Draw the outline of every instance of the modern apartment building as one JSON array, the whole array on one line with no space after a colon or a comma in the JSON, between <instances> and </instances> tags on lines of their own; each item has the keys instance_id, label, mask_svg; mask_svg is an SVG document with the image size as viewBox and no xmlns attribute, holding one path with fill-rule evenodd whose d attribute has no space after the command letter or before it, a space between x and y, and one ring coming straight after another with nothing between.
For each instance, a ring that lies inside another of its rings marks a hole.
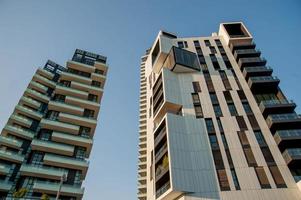
<instances>
[{"instance_id":1,"label":"modern apartment building","mask_svg":"<svg viewBox=\"0 0 301 200\"><path fill-rule=\"evenodd\" d=\"M2 131L0 137L0 199L54 199L60 189L60 194L59 199L64 200L77 200L82 199L84 188L82 188L82 183L86 176L89 164L88 159L92 148L94 132L96 128L102 95L108 69L106 62L106 57L85 51L77 49L74 54L72 60L67 61L67 67L65 68L51 61L47 62L44 67L37 70L20 100Z\"/></svg>"},{"instance_id":2,"label":"modern apartment building","mask_svg":"<svg viewBox=\"0 0 301 200\"><path fill-rule=\"evenodd\" d=\"M299 182L301 173L301 118L294 110L296 106L292 101L288 100L279 88L279 79L271 75L273 70L266 64L266 60L261 57L261 52L257 50L251 34L242 22L220 23L219 31L208 37L202 37L180 38L173 34L164 31L160 31L153 45L142 58L141 67L140 118L138 185L138 200L193 200L216 199L241 200L262 199L260 200L301 199L301 182Z\"/></svg>"}]
</instances>

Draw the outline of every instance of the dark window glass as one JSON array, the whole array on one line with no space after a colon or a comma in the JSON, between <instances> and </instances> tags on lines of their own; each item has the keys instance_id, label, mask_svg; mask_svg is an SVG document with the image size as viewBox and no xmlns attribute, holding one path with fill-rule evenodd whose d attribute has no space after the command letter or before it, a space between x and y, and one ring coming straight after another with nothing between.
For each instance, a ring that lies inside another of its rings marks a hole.
<instances>
[{"instance_id":1,"label":"dark window glass","mask_svg":"<svg viewBox=\"0 0 301 200\"><path fill-rule=\"evenodd\" d=\"M265 160L267 164L268 165L274 165L275 163L274 159L270 151L269 147L262 147L261 150L265 159Z\"/></svg>"},{"instance_id":2,"label":"dark window glass","mask_svg":"<svg viewBox=\"0 0 301 200\"><path fill-rule=\"evenodd\" d=\"M213 105L215 104L219 104L216 93L209 93L211 101Z\"/></svg>"},{"instance_id":3,"label":"dark window glass","mask_svg":"<svg viewBox=\"0 0 301 200\"><path fill-rule=\"evenodd\" d=\"M247 126L243 117L244 116L236 116L236 118L238 125L241 131L242 130L247 130Z\"/></svg>"},{"instance_id":4,"label":"dark window glass","mask_svg":"<svg viewBox=\"0 0 301 200\"><path fill-rule=\"evenodd\" d=\"M209 49L210 47L210 51L212 54L216 54L217 52L214 46L210 46Z\"/></svg>"},{"instance_id":5,"label":"dark window glass","mask_svg":"<svg viewBox=\"0 0 301 200\"><path fill-rule=\"evenodd\" d=\"M267 177L263 167L259 166L261 167L256 167L254 168L260 184L262 189L267 188L271 188L271 186L270 185Z\"/></svg>"},{"instance_id":6,"label":"dark window glass","mask_svg":"<svg viewBox=\"0 0 301 200\"><path fill-rule=\"evenodd\" d=\"M215 42L217 46L222 46L222 44L220 40L219 39L215 39Z\"/></svg>"},{"instance_id":7,"label":"dark window glass","mask_svg":"<svg viewBox=\"0 0 301 200\"><path fill-rule=\"evenodd\" d=\"M258 165L257 164L251 148L249 147L245 148L243 150L248 163L249 167L253 167Z\"/></svg>"},{"instance_id":8,"label":"dark window glass","mask_svg":"<svg viewBox=\"0 0 301 200\"><path fill-rule=\"evenodd\" d=\"M238 135L242 146L245 147L249 147L249 144L246 133L243 131L238 131Z\"/></svg>"},{"instance_id":9,"label":"dark window glass","mask_svg":"<svg viewBox=\"0 0 301 200\"><path fill-rule=\"evenodd\" d=\"M217 121L219 129L220 132L224 132L224 131L220 118L217 118Z\"/></svg>"},{"instance_id":10,"label":"dark window glass","mask_svg":"<svg viewBox=\"0 0 301 200\"><path fill-rule=\"evenodd\" d=\"M222 169L221 170L217 170L218 178L221 191L225 191L230 190L229 182L228 181L227 177L226 170Z\"/></svg>"},{"instance_id":11,"label":"dark window glass","mask_svg":"<svg viewBox=\"0 0 301 200\"><path fill-rule=\"evenodd\" d=\"M182 42L178 42L178 47L180 48L184 48L184 43L181 41Z\"/></svg>"},{"instance_id":12,"label":"dark window glass","mask_svg":"<svg viewBox=\"0 0 301 200\"><path fill-rule=\"evenodd\" d=\"M227 103L232 103L233 101L232 97L231 96L230 91L224 91L223 93Z\"/></svg>"},{"instance_id":13,"label":"dark window glass","mask_svg":"<svg viewBox=\"0 0 301 200\"><path fill-rule=\"evenodd\" d=\"M215 105L213 105L213 107L216 117L222 117L223 116L222 111L219 105L217 104Z\"/></svg>"},{"instance_id":14,"label":"dark window glass","mask_svg":"<svg viewBox=\"0 0 301 200\"><path fill-rule=\"evenodd\" d=\"M101 87L101 82L95 81L93 80L91 85L97 87L101 88L99 87Z\"/></svg>"},{"instance_id":15,"label":"dark window glass","mask_svg":"<svg viewBox=\"0 0 301 200\"><path fill-rule=\"evenodd\" d=\"M223 158L222 160L222 155L219 149L213 149L212 152L213 156L216 169L224 169Z\"/></svg>"},{"instance_id":16,"label":"dark window glass","mask_svg":"<svg viewBox=\"0 0 301 200\"><path fill-rule=\"evenodd\" d=\"M89 118L93 118L94 116L94 112L95 114L94 110L84 109L84 115L82 116Z\"/></svg>"},{"instance_id":17,"label":"dark window glass","mask_svg":"<svg viewBox=\"0 0 301 200\"><path fill-rule=\"evenodd\" d=\"M196 115L196 118L202 118L203 117L203 113L202 110L201 105L195 105L194 107Z\"/></svg>"},{"instance_id":18,"label":"dark window glass","mask_svg":"<svg viewBox=\"0 0 301 200\"><path fill-rule=\"evenodd\" d=\"M228 103L228 107L230 112L232 116L237 116L238 114L236 109L234 103Z\"/></svg>"},{"instance_id":19,"label":"dark window glass","mask_svg":"<svg viewBox=\"0 0 301 200\"><path fill-rule=\"evenodd\" d=\"M237 92L240 99L243 100L247 100L245 95L243 91L244 90L238 90Z\"/></svg>"},{"instance_id":20,"label":"dark window glass","mask_svg":"<svg viewBox=\"0 0 301 200\"><path fill-rule=\"evenodd\" d=\"M266 146L267 145L263 135L262 134L262 133L259 129L258 131L254 131L255 136L259 145L262 146Z\"/></svg>"},{"instance_id":21,"label":"dark window glass","mask_svg":"<svg viewBox=\"0 0 301 200\"><path fill-rule=\"evenodd\" d=\"M248 102L242 102L243 107L246 113L249 114L253 113L251 108Z\"/></svg>"},{"instance_id":22,"label":"dark window glass","mask_svg":"<svg viewBox=\"0 0 301 200\"><path fill-rule=\"evenodd\" d=\"M211 46L211 44L209 40L204 40L206 46Z\"/></svg>"},{"instance_id":23,"label":"dark window glass","mask_svg":"<svg viewBox=\"0 0 301 200\"><path fill-rule=\"evenodd\" d=\"M249 114L248 117L250 123L253 130L260 130L259 124L258 123L254 115L255 114Z\"/></svg>"},{"instance_id":24,"label":"dark window glass","mask_svg":"<svg viewBox=\"0 0 301 200\"><path fill-rule=\"evenodd\" d=\"M215 70L219 70L220 68L219 64L215 55L216 54L210 54L210 56L213 66Z\"/></svg>"},{"instance_id":25,"label":"dark window glass","mask_svg":"<svg viewBox=\"0 0 301 200\"><path fill-rule=\"evenodd\" d=\"M231 90L232 89L230 83L226 74L225 71L221 70L219 72L223 83L226 90Z\"/></svg>"},{"instance_id":26,"label":"dark window glass","mask_svg":"<svg viewBox=\"0 0 301 200\"><path fill-rule=\"evenodd\" d=\"M104 71L99 69L95 69L95 73L99 74L104 75Z\"/></svg>"},{"instance_id":27,"label":"dark window glass","mask_svg":"<svg viewBox=\"0 0 301 200\"><path fill-rule=\"evenodd\" d=\"M212 150L213 149L219 149L219 147L216 135L209 135L209 138Z\"/></svg>"},{"instance_id":28,"label":"dark window glass","mask_svg":"<svg viewBox=\"0 0 301 200\"><path fill-rule=\"evenodd\" d=\"M196 92L201 92L201 88L199 82L192 82L194 91L194 92L198 93Z\"/></svg>"},{"instance_id":29,"label":"dark window glass","mask_svg":"<svg viewBox=\"0 0 301 200\"><path fill-rule=\"evenodd\" d=\"M200 47L200 45L199 41L194 41L195 48L196 47Z\"/></svg>"},{"instance_id":30,"label":"dark window glass","mask_svg":"<svg viewBox=\"0 0 301 200\"><path fill-rule=\"evenodd\" d=\"M269 168L275 183L278 188L286 188L286 184L282 176L280 171L279 170L277 166L269 166Z\"/></svg>"},{"instance_id":31,"label":"dark window glass","mask_svg":"<svg viewBox=\"0 0 301 200\"><path fill-rule=\"evenodd\" d=\"M204 72L204 77L208 88L209 92L214 92L215 91L214 87L210 74L208 72Z\"/></svg>"},{"instance_id":32,"label":"dark window glass","mask_svg":"<svg viewBox=\"0 0 301 200\"><path fill-rule=\"evenodd\" d=\"M200 101L198 93L192 93L193 104L200 104Z\"/></svg>"},{"instance_id":33,"label":"dark window glass","mask_svg":"<svg viewBox=\"0 0 301 200\"><path fill-rule=\"evenodd\" d=\"M236 190L240 190L240 186L238 180L235 170L236 169L231 169L232 178L233 178L234 185L236 189Z\"/></svg>"},{"instance_id":34,"label":"dark window glass","mask_svg":"<svg viewBox=\"0 0 301 200\"><path fill-rule=\"evenodd\" d=\"M215 130L214 125L212 119L208 119L210 118L206 119L205 120L206 126L208 133L215 133Z\"/></svg>"},{"instance_id":35,"label":"dark window glass","mask_svg":"<svg viewBox=\"0 0 301 200\"><path fill-rule=\"evenodd\" d=\"M90 101L97 102L98 98L98 96L97 95L89 94L88 97L89 102Z\"/></svg>"}]
</instances>

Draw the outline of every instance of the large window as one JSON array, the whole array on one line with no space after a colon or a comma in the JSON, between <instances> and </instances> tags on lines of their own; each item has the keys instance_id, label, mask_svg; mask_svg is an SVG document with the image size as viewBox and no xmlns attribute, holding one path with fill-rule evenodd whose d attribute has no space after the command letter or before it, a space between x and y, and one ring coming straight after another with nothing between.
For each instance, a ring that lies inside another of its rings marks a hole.
<instances>
[{"instance_id":1,"label":"large window","mask_svg":"<svg viewBox=\"0 0 301 200\"><path fill-rule=\"evenodd\" d=\"M195 93L200 92L201 92L201 88L199 82L195 81L197 82L192 82L193 88Z\"/></svg>"},{"instance_id":2,"label":"large window","mask_svg":"<svg viewBox=\"0 0 301 200\"><path fill-rule=\"evenodd\" d=\"M256 167L254 168L260 184L262 186L260 187L264 189L267 188L271 188L271 186L270 185L264 169L263 167Z\"/></svg>"}]
</instances>

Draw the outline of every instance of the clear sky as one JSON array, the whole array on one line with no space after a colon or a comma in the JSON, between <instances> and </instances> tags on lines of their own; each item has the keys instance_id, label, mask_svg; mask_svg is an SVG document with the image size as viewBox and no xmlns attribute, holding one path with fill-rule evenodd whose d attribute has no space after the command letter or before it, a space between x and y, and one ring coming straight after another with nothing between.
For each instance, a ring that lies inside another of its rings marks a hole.
<instances>
[{"instance_id":1,"label":"clear sky","mask_svg":"<svg viewBox=\"0 0 301 200\"><path fill-rule=\"evenodd\" d=\"M76 48L102 54L107 56L110 67L102 103L98 126L96 131L93 150L90 161L90 166L85 184L86 189L84 199L89 200L103 199L114 200L131 200L136 199L136 185L138 133L139 65L141 56L152 43L160 29L176 33L180 37L207 36L218 30L219 23L230 21L243 21L255 39L258 48L262 50L263 55L274 70L274 74L282 80L280 86L289 99L293 99L300 107L296 110L301 111L301 59L300 52L301 44L300 40L301 26L301 0L254 0L250 1L238 0L223 0L219 1L209 0L172 0L168 1L156 0L91 0L79 1L72 0L26 1L0 0L0 128L2 129L32 77L37 67L43 66L46 61L50 59L62 65L72 56Z\"/></svg>"}]
</instances>

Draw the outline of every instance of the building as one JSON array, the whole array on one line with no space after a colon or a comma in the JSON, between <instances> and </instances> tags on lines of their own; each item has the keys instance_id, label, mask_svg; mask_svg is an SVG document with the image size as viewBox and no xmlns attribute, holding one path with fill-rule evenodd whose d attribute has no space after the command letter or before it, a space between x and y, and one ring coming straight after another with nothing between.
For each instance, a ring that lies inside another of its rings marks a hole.
<instances>
[{"instance_id":1,"label":"building","mask_svg":"<svg viewBox=\"0 0 301 200\"><path fill-rule=\"evenodd\" d=\"M12 199L12 197L18 197L24 199L47 199L56 197L58 190L60 190L60 199L65 200L77 200L82 199L84 188L82 188L82 183L86 176L89 164L88 160L93 142L93 138L97 122L103 90L108 69L106 62L106 57L85 51L77 49L71 61L67 61L67 67L65 68L51 61L47 62L44 67L37 70L20 100L2 131L0 138L0 199Z\"/></svg>"},{"instance_id":2,"label":"building","mask_svg":"<svg viewBox=\"0 0 301 200\"><path fill-rule=\"evenodd\" d=\"M142 58L141 66L140 109L140 124L138 174L138 200L198 200L211 199L248 200L259 199L264 200L301 199L300 165L301 157L301 117L294 112L296 105L285 97L279 87L279 79L271 75L273 70L266 65L266 60L261 57L261 52L256 49L252 36L242 22L220 23L219 32L206 37L179 38L175 35L164 31L160 31L153 45Z\"/></svg>"}]
</instances>

